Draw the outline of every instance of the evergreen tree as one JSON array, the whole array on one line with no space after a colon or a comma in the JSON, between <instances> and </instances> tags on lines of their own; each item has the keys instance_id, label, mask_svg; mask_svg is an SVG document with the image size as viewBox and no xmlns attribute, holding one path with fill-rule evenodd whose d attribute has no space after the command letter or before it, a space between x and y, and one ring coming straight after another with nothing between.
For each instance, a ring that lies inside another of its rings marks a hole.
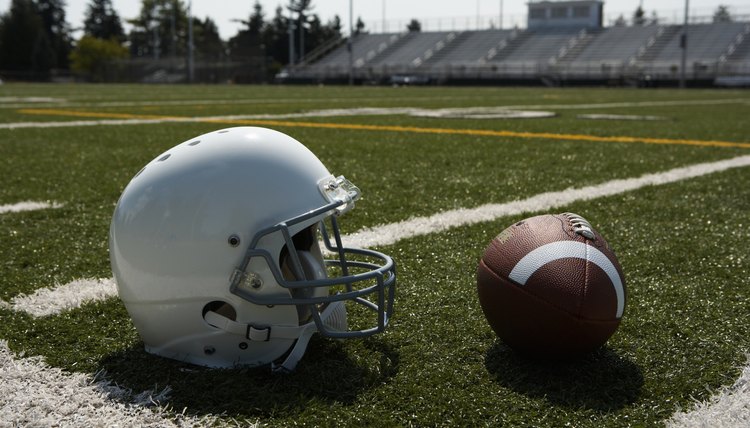
<instances>
[{"instance_id":1,"label":"evergreen tree","mask_svg":"<svg viewBox=\"0 0 750 428\"><path fill-rule=\"evenodd\" d=\"M199 61L217 62L225 59L226 55L224 42L221 39L218 28L213 20L207 17L202 21L193 17L193 22L194 42L196 59Z\"/></svg>"},{"instance_id":2,"label":"evergreen tree","mask_svg":"<svg viewBox=\"0 0 750 428\"><path fill-rule=\"evenodd\" d=\"M38 66L43 69L58 68L67 69L69 64L69 55L72 49L72 41L70 35L70 29L65 20L65 0L37 0L37 9L42 21L42 28L45 33L47 40L39 40L35 47L36 49L34 53Z\"/></svg>"},{"instance_id":3,"label":"evergreen tree","mask_svg":"<svg viewBox=\"0 0 750 428\"><path fill-rule=\"evenodd\" d=\"M129 36L131 44L131 55L135 57L144 57L161 58L173 56L182 56L186 55L187 35L187 13L182 0L142 0L141 11L137 17L129 21L134 26Z\"/></svg>"},{"instance_id":4,"label":"evergreen tree","mask_svg":"<svg viewBox=\"0 0 750 428\"><path fill-rule=\"evenodd\" d=\"M718 22L731 22L732 18L728 7L724 5L719 5L714 13L713 18L713 22L717 23Z\"/></svg>"},{"instance_id":5,"label":"evergreen tree","mask_svg":"<svg viewBox=\"0 0 750 428\"><path fill-rule=\"evenodd\" d=\"M34 52L40 50L42 46L49 46L46 34L43 30L43 21L33 0L12 0L9 12L0 18L0 69L19 73L33 71L45 71L49 69L40 70L40 65L36 63ZM20 73L18 77L25 77Z\"/></svg>"},{"instance_id":6,"label":"evergreen tree","mask_svg":"<svg viewBox=\"0 0 750 428\"><path fill-rule=\"evenodd\" d=\"M407 26L407 30L410 32L420 32L421 30L421 24L418 20L414 19L412 19Z\"/></svg>"},{"instance_id":7,"label":"evergreen tree","mask_svg":"<svg viewBox=\"0 0 750 428\"><path fill-rule=\"evenodd\" d=\"M244 60L254 57L261 57L265 56L265 47L263 43L263 35L266 25L264 21L264 14L261 4L256 0L253 8L253 12L247 21L241 20L240 22L244 24L247 28L242 29L233 37L229 40L228 44L231 57L235 60Z\"/></svg>"},{"instance_id":8,"label":"evergreen tree","mask_svg":"<svg viewBox=\"0 0 750 428\"><path fill-rule=\"evenodd\" d=\"M645 12L640 5L634 13L633 18L633 24L637 26L641 26L645 25L646 21L645 14Z\"/></svg>"},{"instance_id":9,"label":"evergreen tree","mask_svg":"<svg viewBox=\"0 0 750 428\"><path fill-rule=\"evenodd\" d=\"M342 34L341 35L342 27L341 20L339 16L335 14L334 18L329 21L323 28L324 33L325 35L324 40L330 40L336 38L341 38Z\"/></svg>"},{"instance_id":10,"label":"evergreen tree","mask_svg":"<svg viewBox=\"0 0 750 428\"><path fill-rule=\"evenodd\" d=\"M265 51L273 60L275 64L274 68L280 69L282 65L288 63L289 49L288 18L283 15L283 8L277 7L274 17L265 27L263 34L263 42L265 46Z\"/></svg>"},{"instance_id":11,"label":"evergreen tree","mask_svg":"<svg viewBox=\"0 0 750 428\"><path fill-rule=\"evenodd\" d=\"M361 18L362 17L358 17L355 26L354 31L354 35L364 34L368 33L365 30L365 25Z\"/></svg>"},{"instance_id":12,"label":"evergreen tree","mask_svg":"<svg viewBox=\"0 0 750 428\"><path fill-rule=\"evenodd\" d=\"M120 43L124 43L126 38L120 18L114 9L111 0L91 0L88 6L84 23L84 33L93 37L105 40L113 39Z\"/></svg>"}]
</instances>

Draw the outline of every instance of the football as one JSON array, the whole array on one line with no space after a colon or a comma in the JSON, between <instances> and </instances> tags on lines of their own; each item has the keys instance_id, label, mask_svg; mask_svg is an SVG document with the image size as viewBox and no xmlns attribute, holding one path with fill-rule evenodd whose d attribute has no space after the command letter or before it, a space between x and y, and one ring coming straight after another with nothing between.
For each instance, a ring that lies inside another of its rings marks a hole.
<instances>
[{"instance_id":1,"label":"football","mask_svg":"<svg viewBox=\"0 0 750 428\"><path fill-rule=\"evenodd\" d=\"M480 304L488 323L502 341L518 352L537 358L569 358L579 356L600 348L618 328L625 309L626 291L622 269L613 251L603 237L581 216L569 213L554 215L540 215L520 221L507 228L493 239L484 252L477 269L477 285Z\"/></svg>"}]
</instances>

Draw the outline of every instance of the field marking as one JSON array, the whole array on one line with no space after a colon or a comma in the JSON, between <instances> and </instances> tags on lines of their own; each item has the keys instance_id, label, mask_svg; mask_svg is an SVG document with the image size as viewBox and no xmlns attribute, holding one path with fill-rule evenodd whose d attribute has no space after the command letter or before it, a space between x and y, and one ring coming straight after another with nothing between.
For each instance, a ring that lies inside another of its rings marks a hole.
<instances>
[{"instance_id":1,"label":"field marking","mask_svg":"<svg viewBox=\"0 0 750 428\"><path fill-rule=\"evenodd\" d=\"M66 372L61 369L47 365L42 357L16 358L9 349L6 341L0 339L0 426L19 426L124 426L157 427L210 426L217 422L217 417L209 415L198 418L178 413L170 414L165 406L171 389L167 387L160 391L149 390L136 394L96 375Z\"/></svg>"},{"instance_id":2,"label":"field marking","mask_svg":"<svg viewBox=\"0 0 750 428\"><path fill-rule=\"evenodd\" d=\"M20 212L62 207L62 204L54 202L23 201L15 204L10 204L0 205L0 214L11 212Z\"/></svg>"},{"instance_id":3,"label":"field marking","mask_svg":"<svg viewBox=\"0 0 750 428\"><path fill-rule=\"evenodd\" d=\"M147 392L138 395L139 399L132 399L132 394L106 381L98 381L92 376L78 373L68 374L57 368L47 366L40 357L15 359L4 341L0 341L0 420L13 421L19 424L44 422L99 425L108 424L147 426L200 425L216 420L210 414L197 421L178 414L166 416L161 405L151 409L144 407L152 395ZM597 185L540 194L524 200L501 204L490 204L471 209L451 210L434 215L376 227L343 237L347 245L367 247L392 244L400 240L464 225L493 220L500 217L554 208L574 202L618 194L651 185L667 184L733 168L750 166L750 155L715 162L699 164L646 175L636 178L614 180ZM749 366L734 386L705 404L696 404L696 410L686 414L677 412L669 422L673 426L703 426L704 421L724 421L726 426L746 425L750 396ZM32 308L47 305L58 305L57 299L82 303L88 299L69 299L71 292L99 287L109 290L92 299L108 298L113 292L111 279L79 281L87 285L79 287L68 284L57 289L66 289L62 296L53 290L36 292ZM14 299L15 308L25 299ZM162 390L161 400L167 400L167 393ZM69 310L71 305L62 305Z\"/></svg>"},{"instance_id":4,"label":"field marking","mask_svg":"<svg viewBox=\"0 0 750 428\"><path fill-rule=\"evenodd\" d=\"M541 193L526 199L497 204L487 204L472 208L463 208L446 211L425 217L417 217L394 223L376 226L347 235L341 239L349 246L369 247L391 245L402 239L445 231L451 228L495 220L499 218L527 213L539 212L561 207L575 202L615 195L639 189L643 187L661 185L701 176L734 168L750 166L750 154L720 161L691 165L657 173L646 174L636 178L618 179L595 185L578 188L569 188L561 191Z\"/></svg>"},{"instance_id":5,"label":"field marking","mask_svg":"<svg viewBox=\"0 0 750 428\"><path fill-rule=\"evenodd\" d=\"M126 101L78 102L72 102L62 99L52 99L44 106L63 106L67 108L110 107L133 107L178 106L247 105L307 103L320 103L320 98L265 98L261 99L206 99L190 100ZM511 109L540 109L551 108L568 110L573 109L600 109L638 107L662 107L708 105L733 104L750 104L750 99L744 98L723 98L725 99L644 101L597 103L565 104L523 104L502 106ZM428 101L445 100L449 101L464 100L476 100L486 102L486 97L453 95L449 96L426 97L416 98L417 101ZM324 99L333 102L371 101L374 98L364 97L337 97ZM415 102L415 97L395 96L381 99L388 101L404 101ZM18 103L13 104L0 102L0 108L21 108L28 107L28 104Z\"/></svg>"},{"instance_id":6,"label":"field marking","mask_svg":"<svg viewBox=\"0 0 750 428\"><path fill-rule=\"evenodd\" d=\"M29 295L22 294L15 297L8 303L3 305L17 311L23 311L35 317L39 317L57 314L67 310L78 308L84 303L104 300L117 295L116 282L111 278L106 279L78 279L63 285L47 288L42 288Z\"/></svg>"},{"instance_id":7,"label":"field marking","mask_svg":"<svg viewBox=\"0 0 750 428\"><path fill-rule=\"evenodd\" d=\"M741 375L731 387L723 388L705 402L696 402L692 410L688 411L678 411L665 423L668 428L687 427L750 427L750 354L747 354L748 364L743 370Z\"/></svg>"},{"instance_id":8,"label":"field marking","mask_svg":"<svg viewBox=\"0 0 750 428\"><path fill-rule=\"evenodd\" d=\"M159 120L167 122L179 121L222 124L330 129L343 130L372 131L430 134L480 136L514 138L577 141L682 145L709 147L721 147L750 148L750 143L721 141L620 136L597 136L593 135L495 130L418 127L410 126L378 125L289 121L258 119L240 119L229 117L189 117L96 112L53 109L23 109L18 111L25 114L114 119L148 120L155 124Z\"/></svg>"},{"instance_id":9,"label":"field marking","mask_svg":"<svg viewBox=\"0 0 750 428\"><path fill-rule=\"evenodd\" d=\"M746 104L750 103L750 99L746 98L733 98L729 99L699 100L676 100L654 101L621 102L599 103L573 104L546 104L526 105L506 106L513 109L519 108L532 109L540 108L549 109L591 109L614 108L643 107L665 107L688 106L716 105L727 104Z\"/></svg>"},{"instance_id":10,"label":"field marking","mask_svg":"<svg viewBox=\"0 0 750 428\"><path fill-rule=\"evenodd\" d=\"M497 204L487 204L472 208L455 209L424 217L417 217L398 222L366 228L341 238L348 247L368 248L395 244L401 240L423 235L442 232L452 228L495 220L499 218L527 213L539 212L561 207L578 201L582 201L619 194L651 185L661 185L735 168L750 166L750 154L716 162L697 164L656 173L648 174L635 178L613 180L596 185L579 188L570 188L560 191L541 193L526 199ZM0 307L9 307L15 310L23 311L35 317L51 315L79 307L86 302L101 301L117 295L116 285L113 278L105 279L80 279L61 286L40 289L29 295L20 295L13 298L10 303L0 303Z\"/></svg>"}]
</instances>

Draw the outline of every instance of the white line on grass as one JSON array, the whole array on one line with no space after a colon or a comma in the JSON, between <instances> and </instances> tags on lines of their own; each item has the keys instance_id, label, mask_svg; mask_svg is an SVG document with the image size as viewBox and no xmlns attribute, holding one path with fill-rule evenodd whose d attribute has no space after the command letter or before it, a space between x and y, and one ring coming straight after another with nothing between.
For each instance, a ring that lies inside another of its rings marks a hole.
<instances>
[{"instance_id":1,"label":"white line on grass","mask_svg":"<svg viewBox=\"0 0 750 428\"><path fill-rule=\"evenodd\" d=\"M154 106L191 106L214 105L246 105L320 103L320 98L261 98L259 99L211 99L177 100L123 101L83 102L63 102L49 103L50 107L78 108L83 107L131 107ZM601 103L569 104L526 105L500 106L503 107L516 109L531 108L548 108L571 109L638 107L661 107L689 105L741 104L750 101L746 98L730 98L726 99L645 101ZM452 96L420 97L421 101L434 101L479 100L486 101L486 98L479 96ZM339 97L335 98L325 98L329 102L372 101L372 98L354 97ZM0 108L22 108L29 107L29 104L16 103L12 104L0 103ZM395 96L386 98L390 101L414 101L414 97L401 97ZM47 106L37 104L36 107L42 107Z\"/></svg>"},{"instance_id":2,"label":"white line on grass","mask_svg":"<svg viewBox=\"0 0 750 428\"><path fill-rule=\"evenodd\" d=\"M27 201L12 204L0 205L0 214L12 212L18 212L29 211L52 208L59 208L63 205L55 202L47 202Z\"/></svg>"},{"instance_id":3,"label":"white line on grass","mask_svg":"<svg viewBox=\"0 0 750 428\"><path fill-rule=\"evenodd\" d=\"M698 164L674 169L659 173L647 174L637 178L612 180L602 184L539 194L526 199L500 204L487 204L474 208L445 211L428 217L418 217L394 223L372 227L344 236L343 241L347 246L367 248L394 244L400 240L422 235L441 232L456 227L494 220L501 217L543 211L563 206L577 201L588 200L618 194L648 186L666 184L738 167L750 166L750 154L716 162ZM103 300L117 295L115 281L111 279L82 279L57 287L41 289L30 295L19 295L11 300L10 305L13 309L23 311L35 316L47 316L78 307L84 302Z\"/></svg>"},{"instance_id":4,"label":"white line on grass","mask_svg":"<svg viewBox=\"0 0 750 428\"><path fill-rule=\"evenodd\" d=\"M691 165L658 173L648 174L635 178L614 180L595 185L578 188L570 188L560 191L542 193L526 199L499 204L488 204L468 209L464 208L446 211L427 217L418 217L391 224L377 226L359 231L344 237L344 242L350 247L367 247L389 245L406 238L439 232L455 227L489 221L502 217L547 210L567 205L574 202L614 195L638 189L646 186L666 184L738 167L750 166L750 154L721 161Z\"/></svg>"},{"instance_id":5,"label":"white line on grass","mask_svg":"<svg viewBox=\"0 0 750 428\"><path fill-rule=\"evenodd\" d=\"M54 422L69 421L73 424L109 424L151 426L163 426L172 424L172 420L164 419L162 407L158 407L153 411L143 408L142 404L123 404L123 393L107 382L99 382L84 374L67 374L56 368L49 367L39 358L14 359L4 342L0 342L0 420L13 421L22 424L43 421ZM750 156L739 156L731 159L682 167L659 173L647 174L637 178L614 180L597 185L540 194L523 200L500 204L488 204L476 208L446 211L429 217L420 217L388 225L378 226L344 237L346 245L366 247L388 245L410 237L439 232L458 226L493 220L501 217L556 208L578 201L614 195L652 185L666 184L734 168L750 166ZM672 426L702 426L720 423L724 426L747 426L750 405L750 366L733 387L722 392L708 403L696 404L696 409L688 413L677 412L669 422ZM30 296L19 296L12 300L12 308L41 316L76 307L87 301L105 299L117 293L112 279L76 281L54 289L40 290ZM177 414L177 424L193 424L195 420L186 420ZM131 394L125 393L125 403Z\"/></svg>"},{"instance_id":6,"label":"white line on grass","mask_svg":"<svg viewBox=\"0 0 750 428\"><path fill-rule=\"evenodd\" d=\"M79 279L57 287L39 289L29 295L22 294L13 298L9 304L10 308L19 311L23 311L35 317L48 316L79 307L86 302L100 301L117 295L115 280L110 279Z\"/></svg>"},{"instance_id":7,"label":"white line on grass","mask_svg":"<svg viewBox=\"0 0 750 428\"><path fill-rule=\"evenodd\" d=\"M0 129L45 128L89 126L157 124L171 122L182 122L220 120L284 119L297 118L326 117L361 116L390 115L413 115L422 116L442 111L451 111L455 114L464 111L475 114L482 111L486 111L490 113L500 113L508 110L539 109L591 109L637 107L658 107L747 103L748 99L691 100L627 102L609 103L575 104L523 105L471 107L455 109L430 109L411 107L381 107L313 110L296 113L242 115L173 118L85 120L81 121L20 122L10 123L0 123ZM141 103L112 103L112 105L134 106L139 105L156 105L189 104L193 103L206 104L206 101L199 102L187 101L164 102L154 101ZM226 100L232 103L241 103L246 101L238 100Z\"/></svg>"},{"instance_id":8,"label":"white line on grass","mask_svg":"<svg viewBox=\"0 0 750 428\"><path fill-rule=\"evenodd\" d=\"M748 365L743 371L739 379L730 387L721 390L706 402L696 402L692 411L677 411L666 424L668 428L687 427L712 427L717 428L746 427L750 426L750 354L748 354Z\"/></svg>"},{"instance_id":9,"label":"white line on grass","mask_svg":"<svg viewBox=\"0 0 750 428\"><path fill-rule=\"evenodd\" d=\"M9 349L6 341L0 339L0 426L121 426L158 427L195 426L210 426L215 424L216 418L210 415L199 418L187 416L178 413L168 414L159 402L166 402L170 391L168 387L158 392L150 390L135 394L106 380L82 373L68 373L58 368L48 366L41 357L22 358L16 359Z\"/></svg>"}]
</instances>

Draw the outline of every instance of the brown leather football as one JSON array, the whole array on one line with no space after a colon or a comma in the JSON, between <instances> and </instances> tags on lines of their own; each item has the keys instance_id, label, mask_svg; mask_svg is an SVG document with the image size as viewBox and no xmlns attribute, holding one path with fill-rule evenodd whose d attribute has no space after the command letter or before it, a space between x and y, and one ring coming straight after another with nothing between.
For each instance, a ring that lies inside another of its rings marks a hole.
<instances>
[{"instance_id":1,"label":"brown leather football","mask_svg":"<svg viewBox=\"0 0 750 428\"><path fill-rule=\"evenodd\" d=\"M602 346L617 329L625 309L626 289L621 267L614 253L605 240L585 219L571 212L555 215L539 215L519 222L507 228L491 241L480 260L477 272L478 293L482 309L491 327L506 344L519 352L540 358L569 358L590 352Z\"/></svg>"}]
</instances>

